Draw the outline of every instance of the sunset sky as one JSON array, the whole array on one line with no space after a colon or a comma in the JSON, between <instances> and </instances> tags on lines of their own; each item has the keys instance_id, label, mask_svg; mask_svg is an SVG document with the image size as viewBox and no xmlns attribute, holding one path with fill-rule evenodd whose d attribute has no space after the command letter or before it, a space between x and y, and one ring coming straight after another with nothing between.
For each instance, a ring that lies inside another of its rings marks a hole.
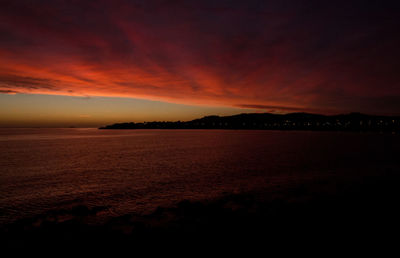
<instances>
[{"instance_id":1,"label":"sunset sky","mask_svg":"<svg viewBox=\"0 0 400 258\"><path fill-rule=\"evenodd\" d=\"M330 114L353 112L376 114L400 115L400 1L341 0L337 1L305 0L214 1L108 0L84 1L52 0L44 1L0 0L0 127L25 126L97 126L116 122L162 120L187 120L211 114L226 115L248 112L308 112Z\"/></svg>"}]
</instances>

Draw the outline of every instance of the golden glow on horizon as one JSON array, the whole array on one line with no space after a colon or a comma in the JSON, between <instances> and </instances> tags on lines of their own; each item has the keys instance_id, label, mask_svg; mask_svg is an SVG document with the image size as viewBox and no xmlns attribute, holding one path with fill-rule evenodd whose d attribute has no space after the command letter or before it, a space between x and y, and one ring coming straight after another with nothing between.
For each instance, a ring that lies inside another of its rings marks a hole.
<instances>
[{"instance_id":1,"label":"golden glow on horizon","mask_svg":"<svg viewBox=\"0 0 400 258\"><path fill-rule=\"evenodd\" d=\"M73 4L63 1L29 4L24 1L6 1L0 9L0 30L3 36L0 42L0 94L15 94L16 98L2 97L2 124L24 115L11 115L21 111L36 117L43 113L34 113L29 99L42 99L41 95L48 95L49 108L58 112L57 103L52 103L63 98L53 96L96 97L109 97L117 107L117 97L139 99L142 106L137 108L143 111L131 113L151 120L155 118L176 120L196 117L200 114L219 114L219 109L231 113L247 109L251 112L295 112L332 113L361 112L375 114L398 114L400 109L399 77L397 69L400 58L397 13L384 4L370 6L367 2L361 9L356 5L331 2L320 5L316 3L304 5L299 2L283 6L275 1L227 1L198 1L182 4L172 1L161 4L157 1L148 0L141 3L113 1L101 1L95 4L90 1L80 1ZM58 115L48 119L90 119L95 123L105 120L105 106L93 104L103 115L74 111L74 100L64 104ZM174 104L165 104L171 112L163 113L161 108L153 109L144 103L156 103L153 101L173 103L181 108L170 110ZM127 118L122 108L111 119ZM15 109L9 98L21 105ZM27 99L24 94L39 94ZM39 107L45 107L47 103L38 103ZM373 12L375 19L370 19Z\"/></svg>"},{"instance_id":2,"label":"golden glow on horizon","mask_svg":"<svg viewBox=\"0 0 400 258\"><path fill-rule=\"evenodd\" d=\"M223 107L190 106L163 102L142 100L138 99L101 97L88 98L63 96L20 94L12 95L0 94L0 127L67 127L71 126L82 127L96 127L113 123L122 122L164 121L189 120L202 117L208 115L231 115L246 112L254 112L254 109L246 109Z\"/></svg>"}]
</instances>

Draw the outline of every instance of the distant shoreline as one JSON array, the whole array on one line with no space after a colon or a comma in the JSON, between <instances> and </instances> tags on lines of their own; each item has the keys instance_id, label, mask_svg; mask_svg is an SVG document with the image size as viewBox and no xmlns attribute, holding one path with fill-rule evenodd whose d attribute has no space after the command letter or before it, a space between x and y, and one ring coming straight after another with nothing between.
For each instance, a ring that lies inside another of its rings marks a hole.
<instances>
[{"instance_id":1,"label":"distant shoreline","mask_svg":"<svg viewBox=\"0 0 400 258\"><path fill-rule=\"evenodd\" d=\"M372 132L400 132L400 116L377 116L355 113L328 116L324 115L304 113L295 113L280 115L281 114L259 113L252 113L250 114L242 114L231 116L207 116L202 118L189 121L177 121L173 122L167 121L160 121L137 123L132 122L126 123L118 123L98 128L101 129L209 129L270 130L295 130L318 131L349 131Z\"/></svg>"}]
</instances>

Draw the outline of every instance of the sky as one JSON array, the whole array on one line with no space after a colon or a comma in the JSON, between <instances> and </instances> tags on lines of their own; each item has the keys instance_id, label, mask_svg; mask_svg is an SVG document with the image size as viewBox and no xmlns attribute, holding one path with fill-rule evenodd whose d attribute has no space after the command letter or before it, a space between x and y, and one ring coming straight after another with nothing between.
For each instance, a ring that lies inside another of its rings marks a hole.
<instances>
[{"instance_id":1,"label":"sky","mask_svg":"<svg viewBox=\"0 0 400 258\"><path fill-rule=\"evenodd\" d=\"M172 1L150 0L137 1L121 0L72 1L64 0L0 0L0 126L97 126L114 122L162 120L187 120L206 115L225 115L254 112L272 112L277 113L306 112L328 114L355 112L390 115L400 115L400 1L336 0L329 1L305 0L288 1L282 0L236 1L230 0Z\"/></svg>"}]
</instances>

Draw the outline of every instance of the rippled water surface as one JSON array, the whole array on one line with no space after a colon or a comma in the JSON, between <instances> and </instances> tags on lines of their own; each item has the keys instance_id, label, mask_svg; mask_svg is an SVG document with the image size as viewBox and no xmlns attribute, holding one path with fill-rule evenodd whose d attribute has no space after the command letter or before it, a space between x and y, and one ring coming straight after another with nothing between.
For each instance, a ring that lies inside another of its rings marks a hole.
<instances>
[{"instance_id":1,"label":"rippled water surface","mask_svg":"<svg viewBox=\"0 0 400 258\"><path fill-rule=\"evenodd\" d=\"M369 134L326 132L245 131L205 130L109 130L87 129L0 129L0 225L20 218L35 215L51 209L80 204L91 206L109 206L108 214L119 215L129 212L147 213L159 205L167 206L184 199L200 199L217 197L225 193L240 192L317 177L344 176L351 174L361 176L365 173L379 173L400 168L398 157L400 150L400 136L390 134Z\"/></svg>"}]
</instances>

